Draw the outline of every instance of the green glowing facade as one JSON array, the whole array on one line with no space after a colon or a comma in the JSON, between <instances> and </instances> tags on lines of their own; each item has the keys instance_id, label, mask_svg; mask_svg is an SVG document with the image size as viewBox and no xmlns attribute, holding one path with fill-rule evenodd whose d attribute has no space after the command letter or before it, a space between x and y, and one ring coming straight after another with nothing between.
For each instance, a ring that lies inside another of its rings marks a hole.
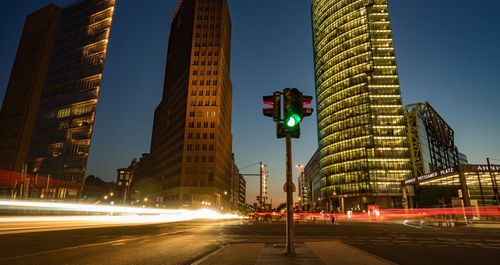
<instances>
[{"instance_id":1,"label":"green glowing facade","mask_svg":"<svg viewBox=\"0 0 500 265\"><path fill-rule=\"evenodd\" d=\"M401 192L400 181L409 177L409 158L400 90L389 17L387 0L312 0L312 16L317 104L318 134L322 183L322 199L327 210L366 209L369 204L377 204L383 207L401 207Z\"/></svg>"}]
</instances>

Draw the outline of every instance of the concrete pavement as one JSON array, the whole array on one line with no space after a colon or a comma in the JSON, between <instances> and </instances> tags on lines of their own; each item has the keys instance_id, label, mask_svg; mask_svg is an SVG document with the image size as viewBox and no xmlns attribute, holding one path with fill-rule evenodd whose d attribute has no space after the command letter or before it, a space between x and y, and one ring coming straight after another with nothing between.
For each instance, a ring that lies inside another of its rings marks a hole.
<instances>
[{"instance_id":1,"label":"concrete pavement","mask_svg":"<svg viewBox=\"0 0 500 265\"><path fill-rule=\"evenodd\" d=\"M308 242L296 244L295 248L296 254L293 256L288 256L284 254L286 248L284 244L260 243L240 243L228 245L221 249L216 251L195 263L192 265L229 265L233 264L246 265L265 265L269 264L278 265L286 264L299 265L310 265L314 264L321 265L335 265L339 264L346 265L390 265L397 264L336 240L332 241Z\"/></svg>"}]
</instances>

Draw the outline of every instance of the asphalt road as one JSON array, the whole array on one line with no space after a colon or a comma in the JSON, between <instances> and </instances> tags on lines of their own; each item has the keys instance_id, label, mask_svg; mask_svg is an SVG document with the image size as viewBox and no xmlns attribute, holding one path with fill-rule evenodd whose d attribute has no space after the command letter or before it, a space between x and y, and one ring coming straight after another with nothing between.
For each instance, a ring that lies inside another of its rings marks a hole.
<instances>
[{"instance_id":1,"label":"asphalt road","mask_svg":"<svg viewBox=\"0 0 500 265\"><path fill-rule=\"evenodd\" d=\"M283 223L266 224L241 221L198 221L186 222L83 229L9 234L0 235L0 265L31 264L112 264L189 264L231 242L253 242L280 243L284 241L285 227ZM500 229L453 227L436 228L432 227L409 226L395 223L341 223L340 225L320 224L296 224L296 242L304 242L338 240L400 264L500 264ZM336 255L333 248L332 255Z\"/></svg>"}]
</instances>

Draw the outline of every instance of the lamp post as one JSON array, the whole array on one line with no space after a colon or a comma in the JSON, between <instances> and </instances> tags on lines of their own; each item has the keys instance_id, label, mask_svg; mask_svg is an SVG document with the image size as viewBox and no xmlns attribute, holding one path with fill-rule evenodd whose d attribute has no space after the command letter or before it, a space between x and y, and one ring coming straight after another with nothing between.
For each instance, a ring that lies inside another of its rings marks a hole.
<instances>
[{"instance_id":1,"label":"lamp post","mask_svg":"<svg viewBox=\"0 0 500 265\"><path fill-rule=\"evenodd\" d=\"M296 167L298 171L298 189L299 205L299 209L302 209L303 205L302 199L303 193L303 182L302 169L304 166L299 162L296 166Z\"/></svg>"}]
</instances>

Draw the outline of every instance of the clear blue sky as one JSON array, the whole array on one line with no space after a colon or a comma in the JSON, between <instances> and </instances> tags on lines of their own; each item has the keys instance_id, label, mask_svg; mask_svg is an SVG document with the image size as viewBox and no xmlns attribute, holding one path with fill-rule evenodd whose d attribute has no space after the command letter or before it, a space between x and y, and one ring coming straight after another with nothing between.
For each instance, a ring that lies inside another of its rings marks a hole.
<instances>
[{"instance_id":1,"label":"clear blue sky","mask_svg":"<svg viewBox=\"0 0 500 265\"><path fill-rule=\"evenodd\" d=\"M485 163L486 156L500 159L500 88L498 80L500 76L500 24L497 19L500 2L487 0L419 0L405 1L389 0L390 10L403 99L405 104L428 100L453 128L459 149L467 155L471 163ZM284 142L275 138L274 122L261 114L262 96L287 87L297 87L306 94L314 95L314 82L309 0L229 0L233 25L231 74L233 85L233 151L239 166L244 167L262 161L270 166L270 194L275 204L284 200L282 189L284 181ZM115 180L115 169L129 164L130 160L149 150L154 108L159 102L163 85L166 49L170 26L177 0L122 1L117 0L104 72L104 77L96 116L95 127L87 172L108 180ZM44 0L9 1L2 4L2 15L0 19L0 59L0 101L4 95L22 29L25 15L51 2ZM317 147L316 121L313 115L302 123L302 137L293 142L293 163L306 163ZM258 191L257 177L247 177L247 202L253 203ZM258 166L241 170L248 173L257 173ZM73 1L58 0L53 2L64 5Z\"/></svg>"}]
</instances>

